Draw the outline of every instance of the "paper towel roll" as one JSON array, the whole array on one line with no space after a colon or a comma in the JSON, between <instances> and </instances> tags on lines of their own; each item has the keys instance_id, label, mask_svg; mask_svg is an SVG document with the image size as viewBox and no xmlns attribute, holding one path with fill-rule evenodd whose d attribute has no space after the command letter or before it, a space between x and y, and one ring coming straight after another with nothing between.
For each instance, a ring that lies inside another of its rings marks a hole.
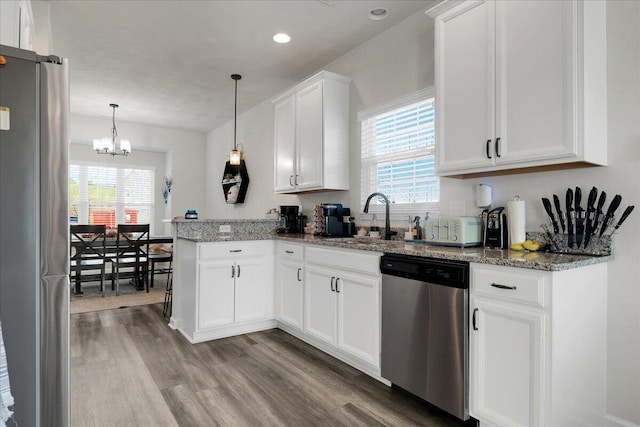
<instances>
[{"instance_id":1,"label":"paper towel roll","mask_svg":"<svg viewBox=\"0 0 640 427\"><path fill-rule=\"evenodd\" d=\"M519 196L515 196L515 200L507 202L509 234L510 242L511 244L524 242L526 239L526 233L525 226L526 222L525 213L525 201L520 200Z\"/></svg>"}]
</instances>

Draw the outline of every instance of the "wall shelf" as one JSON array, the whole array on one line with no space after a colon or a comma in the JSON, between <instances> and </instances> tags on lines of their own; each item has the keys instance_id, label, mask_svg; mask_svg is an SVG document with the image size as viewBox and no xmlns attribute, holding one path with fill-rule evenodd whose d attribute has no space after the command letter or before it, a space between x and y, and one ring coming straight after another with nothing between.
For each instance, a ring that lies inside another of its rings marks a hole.
<instances>
[{"instance_id":1,"label":"wall shelf","mask_svg":"<svg viewBox=\"0 0 640 427\"><path fill-rule=\"evenodd\" d=\"M245 161L241 159L241 164L237 166L235 165L231 165L229 161L226 162L221 184L226 204L235 204L244 203L244 201L248 187L249 182L249 178L246 166ZM229 193L232 187L238 187L238 193L235 200L231 197Z\"/></svg>"}]
</instances>

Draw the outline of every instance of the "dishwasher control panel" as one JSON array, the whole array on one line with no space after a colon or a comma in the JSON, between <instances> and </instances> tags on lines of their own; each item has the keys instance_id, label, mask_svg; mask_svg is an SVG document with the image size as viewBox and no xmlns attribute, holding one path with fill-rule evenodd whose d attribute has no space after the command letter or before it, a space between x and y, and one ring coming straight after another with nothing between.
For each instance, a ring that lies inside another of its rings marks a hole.
<instances>
[{"instance_id":1,"label":"dishwasher control panel","mask_svg":"<svg viewBox=\"0 0 640 427\"><path fill-rule=\"evenodd\" d=\"M427 243L451 246L462 247L479 246L482 242L482 221L480 217L463 216L455 216L453 217L435 217L427 219L424 229L424 239Z\"/></svg>"}]
</instances>

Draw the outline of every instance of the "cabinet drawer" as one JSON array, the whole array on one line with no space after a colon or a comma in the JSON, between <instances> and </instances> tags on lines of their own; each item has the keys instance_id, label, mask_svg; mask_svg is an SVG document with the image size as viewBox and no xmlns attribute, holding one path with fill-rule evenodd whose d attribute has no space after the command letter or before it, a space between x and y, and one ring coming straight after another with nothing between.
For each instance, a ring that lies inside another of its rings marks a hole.
<instances>
[{"instance_id":1,"label":"cabinet drawer","mask_svg":"<svg viewBox=\"0 0 640 427\"><path fill-rule=\"evenodd\" d=\"M485 266L479 267L472 264L471 275L471 289L472 295L493 297L543 308L548 306L548 293L547 288L550 281L550 273L506 267L491 267Z\"/></svg>"},{"instance_id":2,"label":"cabinet drawer","mask_svg":"<svg viewBox=\"0 0 640 427\"><path fill-rule=\"evenodd\" d=\"M271 251L273 241L240 241L236 242L220 242L202 243L199 247L199 261L218 258L235 258L249 256L263 256Z\"/></svg>"},{"instance_id":3,"label":"cabinet drawer","mask_svg":"<svg viewBox=\"0 0 640 427\"><path fill-rule=\"evenodd\" d=\"M300 245L293 244L281 242L276 242L276 257L283 260L288 259L293 260L302 261L304 257L304 247Z\"/></svg>"},{"instance_id":4,"label":"cabinet drawer","mask_svg":"<svg viewBox=\"0 0 640 427\"><path fill-rule=\"evenodd\" d=\"M323 265L333 268L363 273L376 276L380 275L379 265L380 261L380 256L375 254L371 254L353 250L327 249L310 246L306 247L306 262L309 263Z\"/></svg>"}]
</instances>

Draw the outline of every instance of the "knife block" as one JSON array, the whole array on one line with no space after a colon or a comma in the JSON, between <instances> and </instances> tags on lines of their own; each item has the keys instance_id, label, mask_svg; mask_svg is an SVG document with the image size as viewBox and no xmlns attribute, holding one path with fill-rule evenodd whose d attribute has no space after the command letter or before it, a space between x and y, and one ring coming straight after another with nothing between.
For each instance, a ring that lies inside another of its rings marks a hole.
<instances>
[{"instance_id":1,"label":"knife block","mask_svg":"<svg viewBox=\"0 0 640 427\"><path fill-rule=\"evenodd\" d=\"M602 237L592 236L586 248L582 245L578 248L574 242L573 248L568 245L568 234L554 234L552 223L541 224L541 226L545 232L531 237L538 241L544 246L548 247L548 251L553 253L579 255L596 256L610 256L612 253L612 240L611 235L606 232Z\"/></svg>"}]
</instances>

